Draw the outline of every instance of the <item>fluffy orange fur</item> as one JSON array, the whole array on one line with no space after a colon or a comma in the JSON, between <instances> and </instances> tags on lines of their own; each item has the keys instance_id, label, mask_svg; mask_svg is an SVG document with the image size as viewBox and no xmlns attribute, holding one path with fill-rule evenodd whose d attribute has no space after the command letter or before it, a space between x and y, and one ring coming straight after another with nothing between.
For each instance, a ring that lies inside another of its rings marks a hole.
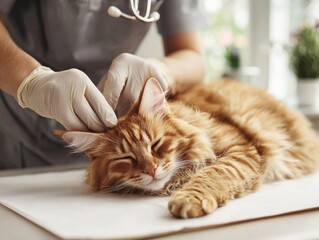
<instances>
[{"instance_id":1,"label":"fluffy orange fur","mask_svg":"<svg viewBox=\"0 0 319 240\"><path fill-rule=\"evenodd\" d=\"M103 133L66 132L62 137L80 151L85 151L90 159L87 177L87 182L93 191L136 191L156 195L172 195L168 205L169 211L176 217L188 218L206 215L229 200L257 190L261 183L289 178L296 178L315 170L319 161L319 143L318 138L310 123L302 114L287 107L262 90L231 80L221 80L208 85L199 85L167 102L163 92L155 79L149 79L138 102L133 106L128 114L120 119L117 125Z\"/></svg>"}]
</instances>

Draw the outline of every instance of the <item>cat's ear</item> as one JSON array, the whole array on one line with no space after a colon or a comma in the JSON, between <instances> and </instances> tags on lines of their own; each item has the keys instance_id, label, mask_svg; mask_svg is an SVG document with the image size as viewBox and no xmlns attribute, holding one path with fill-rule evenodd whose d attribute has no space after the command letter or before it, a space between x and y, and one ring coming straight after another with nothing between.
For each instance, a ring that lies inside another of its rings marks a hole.
<instances>
[{"instance_id":1,"label":"cat's ear","mask_svg":"<svg viewBox=\"0 0 319 240\"><path fill-rule=\"evenodd\" d=\"M71 147L76 151L74 152L84 152L88 150L93 149L96 145L96 141L101 138L102 138L103 134L101 133L79 132L81 131L68 131L56 130L53 132L57 135L61 136L69 145Z\"/></svg>"},{"instance_id":2,"label":"cat's ear","mask_svg":"<svg viewBox=\"0 0 319 240\"><path fill-rule=\"evenodd\" d=\"M158 81L154 78L149 78L151 79L148 79L145 85L140 99L139 106L139 113L141 114L145 114L150 113L154 114L158 113L165 114L169 112L165 97L165 93L162 88Z\"/></svg>"}]
</instances>

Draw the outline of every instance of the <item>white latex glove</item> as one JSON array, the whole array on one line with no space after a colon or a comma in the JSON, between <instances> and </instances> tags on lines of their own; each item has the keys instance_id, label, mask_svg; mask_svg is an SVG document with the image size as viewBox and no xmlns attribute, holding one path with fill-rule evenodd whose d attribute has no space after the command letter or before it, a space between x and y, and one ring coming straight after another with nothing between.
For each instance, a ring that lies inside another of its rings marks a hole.
<instances>
[{"instance_id":1,"label":"white latex glove","mask_svg":"<svg viewBox=\"0 0 319 240\"><path fill-rule=\"evenodd\" d=\"M17 96L19 105L24 108L28 107L40 115L45 117L54 119L61 123L66 129L87 131L88 129L95 132L99 132L104 130L106 126L110 127L115 125L117 121L116 115L101 93L91 81L87 75L80 70L74 69L58 72L54 72L49 68L41 66L33 71L30 75L23 80L18 89Z\"/></svg>"},{"instance_id":2,"label":"white latex glove","mask_svg":"<svg viewBox=\"0 0 319 240\"><path fill-rule=\"evenodd\" d=\"M151 77L155 77L161 85L165 92L172 83L172 78L164 64L158 60L154 59L144 59L127 53L123 53L116 57L113 61L109 69L108 73L103 76L98 86L108 102L115 111L116 108L118 116L124 115L137 100L144 85L146 80Z\"/></svg>"}]
</instances>

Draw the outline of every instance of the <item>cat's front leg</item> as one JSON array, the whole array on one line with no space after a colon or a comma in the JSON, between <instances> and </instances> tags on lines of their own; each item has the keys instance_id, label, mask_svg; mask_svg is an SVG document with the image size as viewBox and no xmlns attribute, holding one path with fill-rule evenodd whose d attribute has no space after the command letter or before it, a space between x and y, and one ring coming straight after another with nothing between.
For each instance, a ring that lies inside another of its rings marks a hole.
<instances>
[{"instance_id":1,"label":"cat's front leg","mask_svg":"<svg viewBox=\"0 0 319 240\"><path fill-rule=\"evenodd\" d=\"M168 206L169 210L174 217L187 218L199 217L210 213L215 210L218 206L224 205L230 199L235 198L257 189L260 183L261 175L262 175L260 158L254 149L244 148L241 152L237 147L236 151L230 151L217 160L216 164L204 167L191 178L189 182L184 185L183 188L175 193L170 200Z\"/></svg>"},{"instance_id":2,"label":"cat's front leg","mask_svg":"<svg viewBox=\"0 0 319 240\"><path fill-rule=\"evenodd\" d=\"M173 195L168 204L168 208L172 215L176 217L185 218L191 218L203 216L209 214L217 208L218 204L216 200L213 196L209 195L210 196L205 196L201 193L195 190L191 191L179 191Z\"/></svg>"}]
</instances>

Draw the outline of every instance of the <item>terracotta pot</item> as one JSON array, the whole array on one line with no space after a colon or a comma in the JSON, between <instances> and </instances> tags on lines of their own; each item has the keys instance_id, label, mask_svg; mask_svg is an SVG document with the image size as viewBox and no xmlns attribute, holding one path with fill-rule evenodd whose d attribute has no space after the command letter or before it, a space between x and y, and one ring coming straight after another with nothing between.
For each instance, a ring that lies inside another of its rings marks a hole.
<instances>
[{"instance_id":1,"label":"terracotta pot","mask_svg":"<svg viewBox=\"0 0 319 240\"><path fill-rule=\"evenodd\" d=\"M317 79L298 79L297 87L298 101L298 105L301 107L306 107L306 106L319 108L319 78L315 78Z\"/></svg>"}]
</instances>

